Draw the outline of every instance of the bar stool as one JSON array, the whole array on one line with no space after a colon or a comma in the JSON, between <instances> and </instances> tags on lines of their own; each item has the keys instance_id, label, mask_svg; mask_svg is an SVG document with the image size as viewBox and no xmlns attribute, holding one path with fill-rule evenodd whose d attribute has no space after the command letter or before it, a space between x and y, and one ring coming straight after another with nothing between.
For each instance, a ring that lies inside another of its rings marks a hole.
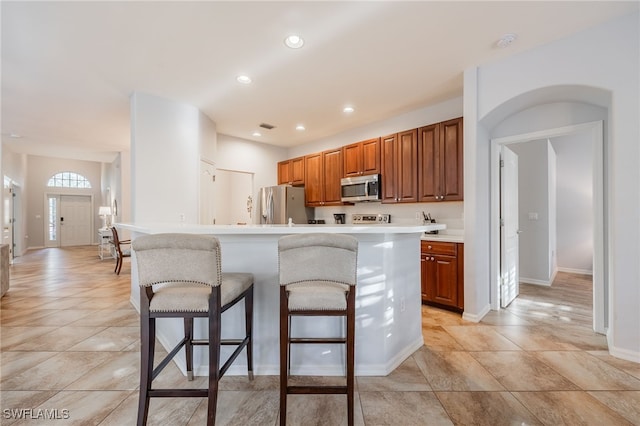
<instances>
[{"instance_id":1,"label":"bar stool","mask_svg":"<svg viewBox=\"0 0 640 426\"><path fill-rule=\"evenodd\" d=\"M312 233L283 236L279 240L280 321L280 425L286 425L287 394L347 394L348 424L354 425L354 372L355 294L358 243L355 237L341 234ZM294 386L288 384L291 344L316 344L314 343L337 344L346 344L346 386ZM295 316L339 316L346 317L346 328L344 336L325 338L291 337L291 319Z\"/></svg>"},{"instance_id":2,"label":"bar stool","mask_svg":"<svg viewBox=\"0 0 640 426\"><path fill-rule=\"evenodd\" d=\"M249 380L253 380L252 353L253 275L248 273L221 273L221 251L218 239L212 236L185 234L158 234L138 237L132 244L136 258L141 295L140 299L141 339L141 371L139 403L137 425L146 425L150 397L208 397L207 425L215 425L218 382L242 350L246 347ZM208 345L209 384L207 389L152 389L152 382L183 346L185 350L188 380L193 380L193 345ZM184 318L184 337L159 365L154 369L154 357L156 318ZM221 314L243 298L245 302L245 336L240 339L221 339ZM209 340L196 340L193 335L193 320L198 317L207 318ZM220 345L238 345L230 357L220 369Z\"/></svg>"}]
</instances>

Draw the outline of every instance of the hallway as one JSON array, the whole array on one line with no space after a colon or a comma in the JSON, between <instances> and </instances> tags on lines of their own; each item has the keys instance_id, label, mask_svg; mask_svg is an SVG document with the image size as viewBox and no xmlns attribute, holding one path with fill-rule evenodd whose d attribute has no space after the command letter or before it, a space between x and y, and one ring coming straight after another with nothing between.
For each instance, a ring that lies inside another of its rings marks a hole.
<instances>
[{"instance_id":1,"label":"hallway","mask_svg":"<svg viewBox=\"0 0 640 426\"><path fill-rule=\"evenodd\" d=\"M356 377L356 425L378 425L477 424L481 425L522 424L640 425L640 365L608 356L605 337L591 331L590 277L560 273L551 289L521 284L521 294L507 310L490 312L479 325L461 320L460 315L423 306L423 333L426 343L387 377ZM112 261L99 261L96 246L29 251L11 266L11 289L1 302L1 389L2 425L39 424L128 425L135 423L138 396L139 334L138 314L129 303L130 283L130 259L126 259L120 276L114 275ZM217 422L221 425L276 425L278 420L278 376L258 376L250 383L245 376L230 376L222 379ZM287 420L293 425L346 425L346 402L343 397L331 395L292 396ZM200 398L182 399L152 399L149 425L205 425L206 405ZM203 377L190 384L176 367L165 369L157 383L163 386L205 386ZM15 420L16 415L27 409L55 410L69 418L49 421Z\"/></svg>"}]
</instances>

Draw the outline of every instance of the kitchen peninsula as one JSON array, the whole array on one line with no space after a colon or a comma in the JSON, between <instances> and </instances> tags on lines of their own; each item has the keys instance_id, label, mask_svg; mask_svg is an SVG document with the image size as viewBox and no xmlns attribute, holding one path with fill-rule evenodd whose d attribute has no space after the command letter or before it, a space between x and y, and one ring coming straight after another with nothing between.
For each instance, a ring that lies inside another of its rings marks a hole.
<instances>
[{"instance_id":1,"label":"kitchen peninsula","mask_svg":"<svg viewBox=\"0 0 640 426\"><path fill-rule=\"evenodd\" d=\"M424 232L446 229L444 224L435 224L408 226L394 225L226 225L150 224L123 224L115 225L131 232L132 240L144 234L174 233L214 234L221 242L223 272L249 272L254 274L254 370L256 374L279 375L279 321L278 240L282 235L317 232L342 233L355 236L359 242L356 305L356 375L387 375L424 343L421 329L420 250L420 238ZM344 350L339 345L297 345L291 350L291 374L318 375L343 375ZM306 331L313 330L313 335L325 332L327 337L338 335L343 327L341 318L294 318L292 325L292 335L304 336ZM171 348L182 338L183 326L179 319L159 319L157 325L157 337L165 348ZM223 337L239 336L244 329L244 308L241 304L222 314ZM208 374L205 360L206 348L194 348L194 373L199 376ZM139 310L139 290L134 252L131 267L131 303ZM243 357L238 357L227 374L245 374L247 365L243 365ZM206 339L205 320L195 323L195 335ZM181 370L185 373L184 356L175 357ZM223 348L223 360L230 352L230 348Z\"/></svg>"}]
</instances>

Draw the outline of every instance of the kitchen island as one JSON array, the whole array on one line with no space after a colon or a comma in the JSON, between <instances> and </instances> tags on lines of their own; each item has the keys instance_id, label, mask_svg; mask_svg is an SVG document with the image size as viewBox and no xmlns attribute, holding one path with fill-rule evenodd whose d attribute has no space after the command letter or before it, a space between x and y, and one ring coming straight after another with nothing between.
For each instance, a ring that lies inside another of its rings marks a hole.
<instances>
[{"instance_id":1,"label":"kitchen island","mask_svg":"<svg viewBox=\"0 0 640 426\"><path fill-rule=\"evenodd\" d=\"M420 237L425 231L444 230L446 225L438 224L408 226L394 225L227 225L147 224L116 224L117 228L129 230L133 239L146 234L172 233L214 234L221 242L223 272L249 272L254 274L254 373L264 375L279 375L279 323L278 240L282 235L317 232L342 233L355 236L359 242L356 297L356 375L386 376L423 344L421 327L420 256ZM342 375L345 355L342 345L294 345L291 355L291 374L316 375ZM294 318L292 325L292 336L302 336L311 331L314 336L336 336L343 330L342 318L308 318ZM182 338L183 326L179 319L159 319L157 323L157 338L165 348L171 348ZM222 336L229 338L242 335L244 328L244 304L239 304L222 315ZM207 375L206 348L197 347L194 353L194 375ZM140 297L134 251L131 264L131 301L138 311ZM240 355L226 374L246 374L246 359ZM195 337L206 338L205 319L195 322ZM184 355L179 354L175 359L180 369L185 372ZM231 352L231 348L222 347L222 359Z\"/></svg>"}]
</instances>

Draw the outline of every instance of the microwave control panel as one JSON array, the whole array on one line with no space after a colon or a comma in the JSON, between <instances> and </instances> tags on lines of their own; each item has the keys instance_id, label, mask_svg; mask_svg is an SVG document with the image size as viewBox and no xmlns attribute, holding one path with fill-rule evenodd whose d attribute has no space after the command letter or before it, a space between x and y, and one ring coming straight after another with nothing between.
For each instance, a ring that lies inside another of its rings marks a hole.
<instances>
[{"instance_id":1,"label":"microwave control panel","mask_svg":"<svg viewBox=\"0 0 640 426\"><path fill-rule=\"evenodd\" d=\"M352 214L352 224L387 224L391 223L391 214Z\"/></svg>"}]
</instances>

